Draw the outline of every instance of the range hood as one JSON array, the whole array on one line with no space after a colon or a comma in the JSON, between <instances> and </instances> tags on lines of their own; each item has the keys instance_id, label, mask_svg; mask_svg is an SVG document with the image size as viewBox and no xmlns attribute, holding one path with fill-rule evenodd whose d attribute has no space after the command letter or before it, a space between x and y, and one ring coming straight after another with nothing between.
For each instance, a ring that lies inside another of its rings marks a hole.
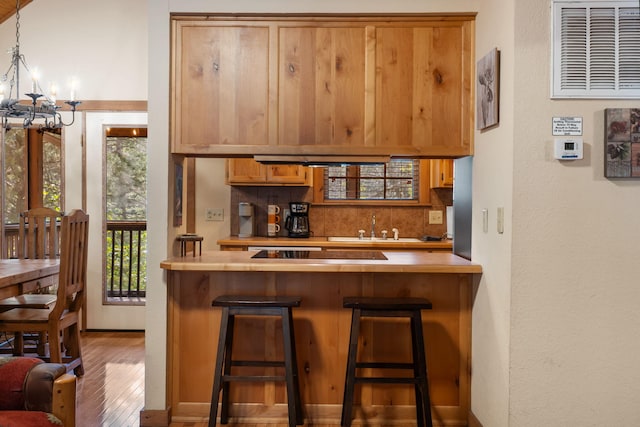
<instances>
[{"instance_id":1,"label":"range hood","mask_svg":"<svg viewBox=\"0 0 640 427\"><path fill-rule=\"evenodd\" d=\"M306 166L325 166L348 165L375 164L382 164L390 161L392 157L385 155L370 156L340 155L254 155L254 160L260 163L267 164L298 164Z\"/></svg>"}]
</instances>

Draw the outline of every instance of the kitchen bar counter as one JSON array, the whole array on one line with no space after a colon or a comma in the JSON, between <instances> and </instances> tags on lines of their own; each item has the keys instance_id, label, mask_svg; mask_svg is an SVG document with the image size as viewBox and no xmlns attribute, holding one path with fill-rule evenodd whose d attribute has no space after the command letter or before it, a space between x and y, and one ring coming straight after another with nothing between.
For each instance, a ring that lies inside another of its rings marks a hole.
<instances>
[{"instance_id":1,"label":"kitchen bar counter","mask_svg":"<svg viewBox=\"0 0 640 427\"><path fill-rule=\"evenodd\" d=\"M451 253L432 253L420 251L382 251L388 260L366 259L327 259L285 258L281 259L269 258L251 258L259 251L216 251L205 253L200 257L178 257L161 262L161 268L174 271L226 271L297 272L372 272L397 273L482 273L481 266Z\"/></svg>"},{"instance_id":2,"label":"kitchen bar counter","mask_svg":"<svg viewBox=\"0 0 640 427\"><path fill-rule=\"evenodd\" d=\"M209 251L198 257L171 258L161 263L168 275L168 379L167 402L174 422L204 421L208 415L221 310L211 307L212 300L221 294L294 295L302 297L302 305L293 311L302 398L307 424L339 424L342 402L351 313L341 305L344 296L423 297L430 299L434 308L423 312L423 319L434 420L450 425L467 425L470 410L471 316L473 278L482 271L480 266L450 253L432 253L425 251L382 251L387 260L357 259L251 258L258 251ZM411 386L364 384L356 388L356 422L364 418L371 424L392 423L415 424L414 392ZM286 396L283 383L233 383L231 415L233 423L287 422ZM375 352L376 356L393 361L409 361L411 357L408 324L403 322L369 321L362 326L363 358ZM281 334L275 320L243 319L238 321L236 331L242 336L233 355L239 359L267 360L281 354Z\"/></svg>"},{"instance_id":3,"label":"kitchen bar counter","mask_svg":"<svg viewBox=\"0 0 640 427\"><path fill-rule=\"evenodd\" d=\"M284 237L256 237L242 238L235 236L230 236L226 238L218 240L217 243L222 250L245 250L251 246L307 247L336 248L352 248L361 249L365 248L376 249L446 251L452 251L452 240L433 241L423 242L395 242L390 238L387 240L378 239L373 241L367 240L355 242L344 242L328 241L327 237L292 238Z\"/></svg>"}]
</instances>

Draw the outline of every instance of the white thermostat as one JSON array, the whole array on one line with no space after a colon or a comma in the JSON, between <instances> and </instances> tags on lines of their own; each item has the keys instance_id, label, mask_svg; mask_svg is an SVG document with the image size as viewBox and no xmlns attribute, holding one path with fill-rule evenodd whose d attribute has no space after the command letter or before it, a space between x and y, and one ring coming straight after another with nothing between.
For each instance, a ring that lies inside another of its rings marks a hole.
<instances>
[{"instance_id":1,"label":"white thermostat","mask_svg":"<svg viewBox=\"0 0 640 427\"><path fill-rule=\"evenodd\" d=\"M554 158L561 160L575 160L583 158L583 142L581 138L557 138L554 142Z\"/></svg>"}]
</instances>

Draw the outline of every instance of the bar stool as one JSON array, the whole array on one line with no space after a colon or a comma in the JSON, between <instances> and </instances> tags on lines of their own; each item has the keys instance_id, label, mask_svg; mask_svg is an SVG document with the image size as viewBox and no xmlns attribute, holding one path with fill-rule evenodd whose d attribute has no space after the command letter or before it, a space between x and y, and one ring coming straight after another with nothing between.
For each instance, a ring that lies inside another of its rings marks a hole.
<instances>
[{"instance_id":1,"label":"bar stool","mask_svg":"<svg viewBox=\"0 0 640 427\"><path fill-rule=\"evenodd\" d=\"M215 368L209 422L209 427L215 427L217 415L219 396L222 391L222 404L220 418L221 424L227 424L229 412L229 386L231 381L284 381L286 385L288 408L289 427L293 427L304 424L299 385L292 313L292 307L300 307L301 297L273 296L242 296L222 295L213 300L212 306L222 307L222 313ZM281 316L284 352L284 360L273 361L233 360L232 355L235 317L244 315L255 316ZM284 375L232 375L231 370L232 366L255 367L284 367Z\"/></svg>"},{"instance_id":2,"label":"bar stool","mask_svg":"<svg viewBox=\"0 0 640 427\"><path fill-rule=\"evenodd\" d=\"M427 310L433 307L429 300L420 298L344 297L343 302L343 308L352 308L352 320L346 374L341 426L350 427L351 423L354 389L356 383L410 384L414 384L418 427L432 427L431 412L425 351L422 325L421 310ZM412 363L371 362L357 362L358 339L360 332L360 322L362 317L382 317L391 318L406 317L410 319L412 342ZM414 377L374 377L356 376L356 368L379 368L409 370L413 369Z\"/></svg>"}]
</instances>

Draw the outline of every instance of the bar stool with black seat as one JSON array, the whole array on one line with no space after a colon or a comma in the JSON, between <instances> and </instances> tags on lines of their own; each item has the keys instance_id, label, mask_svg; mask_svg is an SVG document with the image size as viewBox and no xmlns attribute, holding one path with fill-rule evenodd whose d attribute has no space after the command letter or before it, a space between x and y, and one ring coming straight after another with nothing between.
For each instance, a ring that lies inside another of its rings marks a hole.
<instances>
[{"instance_id":1,"label":"bar stool with black seat","mask_svg":"<svg viewBox=\"0 0 640 427\"><path fill-rule=\"evenodd\" d=\"M417 427L432 427L431 412L427 370L422 323L421 310L427 310L432 308L431 302L423 298L352 297L351 297L344 297L343 302L343 308L352 308L352 318L341 422L341 427L351 427L352 413L355 384L362 383L401 384L413 384L415 388ZM412 346L412 363L395 363L379 361L367 362L358 362L358 340L360 333L360 323L362 317L381 318L410 318L410 323ZM355 370L359 368L378 368L408 370L413 370L414 377L390 376L379 377L365 376L357 376Z\"/></svg>"},{"instance_id":2,"label":"bar stool with black seat","mask_svg":"<svg viewBox=\"0 0 640 427\"><path fill-rule=\"evenodd\" d=\"M216 423L220 393L222 392L222 402L220 414L220 424L227 424L229 415L229 386L231 381L284 381L286 385L286 391L288 403L288 411L289 427L293 427L304 424L299 385L292 312L292 307L300 307L301 297L279 296L242 296L222 295L213 300L212 306L222 307L222 313L215 367L209 422L209 427L215 427ZM244 360L234 360L232 356L235 316L280 316L282 324L284 360L270 361ZM231 370L233 366L242 367L279 367L284 368L284 375L242 375L232 374Z\"/></svg>"}]
</instances>

